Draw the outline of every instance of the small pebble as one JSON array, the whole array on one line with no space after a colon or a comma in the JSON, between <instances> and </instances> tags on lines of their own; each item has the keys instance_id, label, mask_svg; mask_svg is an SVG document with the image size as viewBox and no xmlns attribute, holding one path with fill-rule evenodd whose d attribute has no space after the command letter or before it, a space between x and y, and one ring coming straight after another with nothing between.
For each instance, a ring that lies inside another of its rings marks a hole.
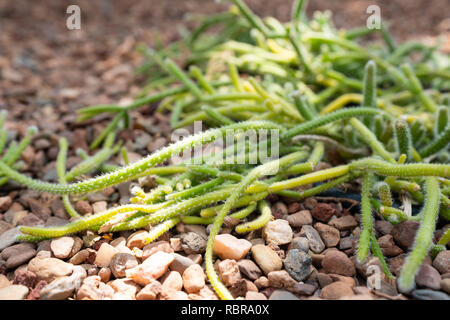
<instances>
[{"instance_id":1,"label":"small pebble","mask_svg":"<svg viewBox=\"0 0 450 320\"><path fill-rule=\"evenodd\" d=\"M351 286L345 282L339 281L331 283L323 288L322 289L320 296L323 299L334 299L332 300L340 299L344 297L350 297L354 295L354 293Z\"/></svg>"},{"instance_id":2,"label":"small pebble","mask_svg":"<svg viewBox=\"0 0 450 320\"><path fill-rule=\"evenodd\" d=\"M139 292L136 296L137 301L138 300L155 300L162 290L162 286L160 282L156 280L153 280L142 289Z\"/></svg>"},{"instance_id":3,"label":"small pebble","mask_svg":"<svg viewBox=\"0 0 450 320\"><path fill-rule=\"evenodd\" d=\"M27 268L30 271L37 275L37 280L44 280L49 283L58 277L62 277L70 275L72 273L74 266L61 260L54 258L46 257L42 257L41 253L45 253L47 251L41 251L37 256L30 261Z\"/></svg>"},{"instance_id":4,"label":"small pebble","mask_svg":"<svg viewBox=\"0 0 450 320\"><path fill-rule=\"evenodd\" d=\"M293 288L298 282L293 279L289 274L288 272L284 270L279 270L281 271L273 271L268 274L269 283L271 287L280 288Z\"/></svg>"},{"instance_id":5,"label":"small pebble","mask_svg":"<svg viewBox=\"0 0 450 320\"><path fill-rule=\"evenodd\" d=\"M423 264L420 269L416 276L415 280L418 286L421 287L429 288L435 290L440 290L440 287L441 277L439 273L436 269L431 266L427 264Z\"/></svg>"},{"instance_id":6,"label":"small pebble","mask_svg":"<svg viewBox=\"0 0 450 320\"><path fill-rule=\"evenodd\" d=\"M341 231L350 230L358 226L358 223L352 215L346 215L332 220L327 224Z\"/></svg>"},{"instance_id":7,"label":"small pebble","mask_svg":"<svg viewBox=\"0 0 450 320\"><path fill-rule=\"evenodd\" d=\"M442 274L450 273L450 250L444 250L446 251L441 251L435 258L433 262L433 267L435 268Z\"/></svg>"},{"instance_id":8,"label":"small pebble","mask_svg":"<svg viewBox=\"0 0 450 320\"><path fill-rule=\"evenodd\" d=\"M133 279L137 283L144 286L148 284L153 280L160 278L168 269L174 258L171 254L159 251L147 259L141 264L134 268L126 270L126 277Z\"/></svg>"},{"instance_id":9,"label":"small pebble","mask_svg":"<svg viewBox=\"0 0 450 320\"><path fill-rule=\"evenodd\" d=\"M118 250L109 244L107 243L102 243L102 244L99 249L96 256L95 263L98 267L107 267L111 264L110 263L113 258L118 252Z\"/></svg>"},{"instance_id":10,"label":"small pebble","mask_svg":"<svg viewBox=\"0 0 450 320\"><path fill-rule=\"evenodd\" d=\"M426 289L421 289L419 290L415 290L411 293L413 298L420 300L450 300L450 296L443 292Z\"/></svg>"},{"instance_id":11,"label":"small pebble","mask_svg":"<svg viewBox=\"0 0 450 320\"><path fill-rule=\"evenodd\" d=\"M287 220L292 227L300 227L304 225L311 225L313 221L312 218L311 214L309 210L302 210L300 211L295 213L288 216Z\"/></svg>"},{"instance_id":12,"label":"small pebble","mask_svg":"<svg viewBox=\"0 0 450 320\"><path fill-rule=\"evenodd\" d=\"M157 242L153 242L146 245L142 248L143 252L142 253L142 259L144 260L151 256L153 254L159 251L162 251L168 253L173 253L174 251L170 245L169 242L165 241L155 241Z\"/></svg>"},{"instance_id":13,"label":"small pebble","mask_svg":"<svg viewBox=\"0 0 450 320\"><path fill-rule=\"evenodd\" d=\"M447 279L442 279L440 282L440 286L442 290L443 291L449 294L450 294L450 278L445 278Z\"/></svg>"},{"instance_id":14,"label":"small pebble","mask_svg":"<svg viewBox=\"0 0 450 320\"><path fill-rule=\"evenodd\" d=\"M300 300L299 298L290 292L285 290L281 290L283 289L279 290L275 290L270 296L269 300Z\"/></svg>"},{"instance_id":15,"label":"small pebble","mask_svg":"<svg viewBox=\"0 0 450 320\"><path fill-rule=\"evenodd\" d=\"M257 287L257 288L261 289L269 287L270 284L268 278L264 276L261 277L254 281L254 283Z\"/></svg>"},{"instance_id":16,"label":"small pebble","mask_svg":"<svg viewBox=\"0 0 450 320\"><path fill-rule=\"evenodd\" d=\"M149 236L147 231L143 230L140 230L135 232L128 237L127 242L126 244L128 248L132 249L136 247L140 249L141 249L145 246L147 238Z\"/></svg>"},{"instance_id":17,"label":"small pebble","mask_svg":"<svg viewBox=\"0 0 450 320\"><path fill-rule=\"evenodd\" d=\"M284 216L288 214L288 209L285 203L283 202L278 201L273 205L271 209L272 211L272 215L277 219L283 218Z\"/></svg>"},{"instance_id":18,"label":"small pebble","mask_svg":"<svg viewBox=\"0 0 450 320\"><path fill-rule=\"evenodd\" d=\"M74 207L77 212L82 215L87 215L92 214L93 210L91 206L88 201L82 200L80 200L76 202L75 207Z\"/></svg>"},{"instance_id":19,"label":"small pebble","mask_svg":"<svg viewBox=\"0 0 450 320\"><path fill-rule=\"evenodd\" d=\"M12 203L12 201L11 197L7 196L3 196L5 197L0 197L0 212L4 212L8 210Z\"/></svg>"},{"instance_id":20,"label":"small pebble","mask_svg":"<svg viewBox=\"0 0 450 320\"><path fill-rule=\"evenodd\" d=\"M36 256L37 252L35 249L35 245L31 243L22 243L13 245L6 248L1 252L0 256L0 260L5 261L4 267L7 269L15 268L27 262Z\"/></svg>"},{"instance_id":21,"label":"small pebble","mask_svg":"<svg viewBox=\"0 0 450 320\"><path fill-rule=\"evenodd\" d=\"M303 225L299 235L301 236L305 236L308 240L310 249L315 253L319 253L323 251L325 249L325 245L322 240L318 232L312 226L308 225Z\"/></svg>"},{"instance_id":22,"label":"small pebble","mask_svg":"<svg viewBox=\"0 0 450 320\"><path fill-rule=\"evenodd\" d=\"M261 277L262 273L261 269L251 260L249 259L242 259L237 262L240 272L249 279L252 280L256 280Z\"/></svg>"},{"instance_id":23,"label":"small pebble","mask_svg":"<svg viewBox=\"0 0 450 320\"><path fill-rule=\"evenodd\" d=\"M112 269L103 267L99 270L98 275L100 277L101 281L106 283L107 282L110 280L111 274L111 270Z\"/></svg>"},{"instance_id":24,"label":"small pebble","mask_svg":"<svg viewBox=\"0 0 450 320\"><path fill-rule=\"evenodd\" d=\"M339 243L340 239L340 235L339 230L333 227L326 224L321 223L317 223L313 226L319 233L326 247L334 247Z\"/></svg>"},{"instance_id":25,"label":"small pebble","mask_svg":"<svg viewBox=\"0 0 450 320\"><path fill-rule=\"evenodd\" d=\"M336 210L332 205L325 203L317 203L317 204L313 209L311 213L314 218L322 222L327 223L334 214L335 214Z\"/></svg>"},{"instance_id":26,"label":"small pebble","mask_svg":"<svg viewBox=\"0 0 450 320\"><path fill-rule=\"evenodd\" d=\"M138 261L134 255L127 253L118 253L116 254L115 254L111 261L108 267L112 270L111 271L116 278L122 278L126 276L126 270L134 268L138 266Z\"/></svg>"},{"instance_id":27,"label":"small pebble","mask_svg":"<svg viewBox=\"0 0 450 320\"><path fill-rule=\"evenodd\" d=\"M344 253L337 250L327 251L322 261L322 266L326 273L333 273L342 275L347 276L354 276L356 272L355 268L351 260Z\"/></svg>"},{"instance_id":28,"label":"small pebble","mask_svg":"<svg viewBox=\"0 0 450 320\"><path fill-rule=\"evenodd\" d=\"M186 254L191 254L204 253L206 249L207 241L205 238L198 234L193 232L189 232L187 233L183 233L181 236L181 244L183 249Z\"/></svg>"},{"instance_id":29,"label":"small pebble","mask_svg":"<svg viewBox=\"0 0 450 320\"><path fill-rule=\"evenodd\" d=\"M116 300L134 300L136 297L137 292L142 288L140 286L129 279L123 278L125 279L117 279L112 281L107 284L109 286L113 289L115 293L113 299Z\"/></svg>"},{"instance_id":30,"label":"small pebble","mask_svg":"<svg viewBox=\"0 0 450 320\"><path fill-rule=\"evenodd\" d=\"M251 291L247 291L246 295L245 296L245 300L267 300L267 298L264 294L257 292Z\"/></svg>"},{"instance_id":31,"label":"small pebble","mask_svg":"<svg viewBox=\"0 0 450 320\"><path fill-rule=\"evenodd\" d=\"M62 238L53 239L51 242L50 246L53 253L56 258L63 259L67 258L70 254L75 243L75 242L74 238L70 237L60 237Z\"/></svg>"},{"instance_id":32,"label":"small pebble","mask_svg":"<svg viewBox=\"0 0 450 320\"><path fill-rule=\"evenodd\" d=\"M178 273L183 274L186 269L190 266L194 264L194 262L190 259L189 258L177 253L173 253L172 255L174 258L174 259L170 266L170 270L180 272Z\"/></svg>"},{"instance_id":33,"label":"small pebble","mask_svg":"<svg viewBox=\"0 0 450 320\"><path fill-rule=\"evenodd\" d=\"M98 213L103 212L107 210L107 202L105 201L97 201L92 204L92 208L94 213Z\"/></svg>"},{"instance_id":34,"label":"small pebble","mask_svg":"<svg viewBox=\"0 0 450 320\"><path fill-rule=\"evenodd\" d=\"M236 260L227 259L222 261L218 264L218 269L220 277L224 284L228 286L232 286L236 283L241 279L241 275Z\"/></svg>"},{"instance_id":35,"label":"small pebble","mask_svg":"<svg viewBox=\"0 0 450 320\"><path fill-rule=\"evenodd\" d=\"M75 266L71 275L69 276L58 278L54 280L41 289L40 294L41 300L63 300L68 298L72 295L75 290L81 286L82 282L86 277L86 272L83 268L79 266Z\"/></svg>"},{"instance_id":36,"label":"small pebble","mask_svg":"<svg viewBox=\"0 0 450 320\"><path fill-rule=\"evenodd\" d=\"M419 227L419 222L410 220L402 222L395 225L392 230L391 233L396 243L402 248L406 250L410 249L410 248L414 242L415 235Z\"/></svg>"},{"instance_id":37,"label":"small pebble","mask_svg":"<svg viewBox=\"0 0 450 320\"><path fill-rule=\"evenodd\" d=\"M11 285L0 289L0 300L24 300L27 296L29 292L29 290L26 286L20 285Z\"/></svg>"},{"instance_id":38,"label":"small pebble","mask_svg":"<svg viewBox=\"0 0 450 320\"><path fill-rule=\"evenodd\" d=\"M0 274L0 289L4 288L5 287L10 286L11 284L10 280L4 275L2 274Z\"/></svg>"}]
</instances>

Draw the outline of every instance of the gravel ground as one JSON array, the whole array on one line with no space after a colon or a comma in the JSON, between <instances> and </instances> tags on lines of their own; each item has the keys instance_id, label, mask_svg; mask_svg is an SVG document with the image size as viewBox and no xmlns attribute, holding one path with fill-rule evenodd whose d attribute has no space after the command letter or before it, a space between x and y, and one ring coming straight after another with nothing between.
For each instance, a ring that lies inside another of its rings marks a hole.
<instances>
[{"instance_id":1,"label":"gravel ground","mask_svg":"<svg viewBox=\"0 0 450 320\"><path fill-rule=\"evenodd\" d=\"M25 166L22 170L31 176L48 181L57 181L55 162L58 150L58 137L63 136L69 140L68 169L82 160L74 153L78 147L88 151L88 145L108 122L103 119L76 124L76 109L93 104L127 102L137 93L144 79L133 76L133 69L143 61L133 48L138 42L153 43L159 38L166 43L178 39L177 26L181 26L186 12L210 13L225 8L224 4L217 5L212 1L174 1L127 1L75 1L82 9L82 30L69 32L65 27L65 1L45 1L39 6L30 6L28 1L0 1L0 107L9 110L7 125L11 133L8 140L19 139L29 125L36 125L40 130L22 156ZM382 276L380 289L372 290L367 287L369 265L379 265L377 258L370 258L362 265L356 262L354 254L359 233L359 201L335 197L317 197L298 202L272 196L271 201L274 220L263 229L241 237L232 232L233 221L228 221L215 243L215 264L217 272L235 297L252 299L447 299L450 292L450 250L443 251L434 259L426 260L416 279L418 289L408 296L398 293L395 282ZM0 247L0 299L218 299L205 279L203 259L209 228L180 224L151 244L143 245L147 230L118 233L101 237L90 232L33 244L23 243ZM22 189L11 182L0 188L0 243L5 243L14 226L59 225L68 223L69 218L59 197ZM383 16L392 22L392 30L399 39L417 38L432 42L440 33L448 38L450 26L446 0L424 2L403 0L388 3L379 1ZM154 108L149 106L134 113L133 128L122 132L121 137L130 153L131 162L167 144L170 134L170 127L166 116L153 113ZM412 243L417 222L403 222L394 227L378 219L375 224L378 241L393 273L397 275ZM312 1L308 11L328 9L335 11L334 17L338 27L355 27L364 24L369 1L323 1ZM72 198L75 208L85 216L130 200L129 184L123 184L83 198ZM283 20L288 18L291 1L247 2L258 14L275 16ZM439 225L436 234L437 239L449 225ZM120 163L119 157L115 157L110 163ZM343 188L352 191L356 187L348 185Z\"/></svg>"}]
</instances>

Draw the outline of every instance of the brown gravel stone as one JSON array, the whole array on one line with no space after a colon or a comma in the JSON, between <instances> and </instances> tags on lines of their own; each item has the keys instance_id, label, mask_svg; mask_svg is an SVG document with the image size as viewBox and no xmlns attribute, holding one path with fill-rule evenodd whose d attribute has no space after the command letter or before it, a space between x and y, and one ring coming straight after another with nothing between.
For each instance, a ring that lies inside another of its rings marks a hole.
<instances>
[{"instance_id":1,"label":"brown gravel stone","mask_svg":"<svg viewBox=\"0 0 450 320\"><path fill-rule=\"evenodd\" d=\"M267 298L264 294L257 292L249 291L246 293L245 300L267 300Z\"/></svg>"},{"instance_id":2,"label":"brown gravel stone","mask_svg":"<svg viewBox=\"0 0 450 320\"><path fill-rule=\"evenodd\" d=\"M313 226L319 233L324 243L328 248L330 247L334 247L339 243L340 239L340 235L339 230L331 226L321 223L317 223Z\"/></svg>"},{"instance_id":3,"label":"brown gravel stone","mask_svg":"<svg viewBox=\"0 0 450 320\"><path fill-rule=\"evenodd\" d=\"M81 264L86 261L89 255L89 249L83 249L74 255L68 262L72 264L77 265Z\"/></svg>"},{"instance_id":4,"label":"brown gravel stone","mask_svg":"<svg viewBox=\"0 0 450 320\"><path fill-rule=\"evenodd\" d=\"M10 281L5 275L1 274L0 275L0 289L8 286L12 284L11 283Z\"/></svg>"},{"instance_id":5,"label":"brown gravel stone","mask_svg":"<svg viewBox=\"0 0 450 320\"><path fill-rule=\"evenodd\" d=\"M4 212L8 210L12 203L12 199L8 196L3 196L5 197L0 197L0 212Z\"/></svg>"},{"instance_id":6,"label":"brown gravel stone","mask_svg":"<svg viewBox=\"0 0 450 320\"><path fill-rule=\"evenodd\" d=\"M50 246L53 253L56 258L63 259L67 258L70 254L75 243L75 242L74 238L65 236L60 238L54 239L51 242Z\"/></svg>"},{"instance_id":7,"label":"brown gravel stone","mask_svg":"<svg viewBox=\"0 0 450 320\"><path fill-rule=\"evenodd\" d=\"M429 288L435 290L440 290L440 285L441 277L439 273L436 269L431 266L427 264L423 264L419 270L419 271L416 276L415 280L418 286L423 287Z\"/></svg>"},{"instance_id":8,"label":"brown gravel stone","mask_svg":"<svg viewBox=\"0 0 450 320\"><path fill-rule=\"evenodd\" d=\"M352 215L347 215L331 220L328 224L336 228L341 231L348 230L350 230L358 226L358 223Z\"/></svg>"},{"instance_id":9,"label":"brown gravel stone","mask_svg":"<svg viewBox=\"0 0 450 320\"><path fill-rule=\"evenodd\" d=\"M0 235L6 231L12 228L13 226L5 221L0 220Z\"/></svg>"},{"instance_id":10,"label":"brown gravel stone","mask_svg":"<svg viewBox=\"0 0 450 320\"><path fill-rule=\"evenodd\" d=\"M141 249L145 246L146 240L148 237L148 232L144 230L139 230L130 235L127 240L127 244L126 244L128 248L132 249L135 247Z\"/></svg>"},{"instance_id":11,"label":"brown gravel stone","mask_svg":"<svg viewBox=\"0 0 450 320\"><path fill-rule=\"evenodd\" d=\"M107 282L110 280L111 274L111 269L109 268L104 267L99 270L98 275L100 277L101 281L106 283Z\"/></svg>"},{"instance_id":12,"label":"brown gravel stone","mask_svg":"<svg viewBox=\"0 0 450 320\"><path fill-rule=\"evenodd\" d=\"M289 223L292 227L300 227L304 225L309 225L313 223L311 214L309 210L301 210L301 211L291 214L286 218Z\"/></svg>"},{"instance_id":13,"label":"brown gravel stone","mask_svg":"<svg viewBox=\"0 0 450 320\"><path fill-rule=\"evenodd\" d=\"M138 261L134 255L127 253L117 253L112 259L109 265L110 268L113 274L116 278L121 278L126 276L126 270L131 269L137 266L138 265Z\"/></svg>"},{"instance_id":14,"label":"brown gravel stone","mask_svg":"<svg viewBox=\"0 0 450 320\"><path fill-rule=\"evenodd\" d=\"M381 235L385 235L390 234L393 228L393 226L390 222L383 220L379 220L375 221L375 227L376 231L380 233Z\"/></svg>"},{"instance_id":15,"label":"brown gravel stone","mask_svg":"<svg viewBox=\"0 0 450 320\"><path fill-rule=\"evenodd\" d=\"M76 295L77 300L97 300L112 299L114 294L114 290L112 287L101 282L100 277L95 275L96 276L90 276L84 279L83 282Z\"/></svg>"},{"instance_id":16,"label":"brown gravel stone","mask_svg":"<svg viewBox=\"0 0 450 320\"><path fill-rule=\"evenodd\" d=\"M14 274L13 284L18 284L23 285L29 288L30 288L34 287L37 281L37 276L33 272L26 270L21 270Z\"/></svg>"},{"instance_id":17,"label":"brown gravel stone","mask_svg":"<svg viewBox=\"0 0 450 320\"><path fill-rule=\"evenodd\" d=\"M201 266L197 264L194 264L190 266L184 271L182 276L183 280L183 286L188 293L194 293L200 291L205 285L205 275Z\"/></svg>"},{"instance_id":18,"label":"brown gravel stone","mask_svg":"<svg viewBox=\"0 0 450 320\"><path fill-rule=\"evenodd\" d=\"M82 200L78 200L75 205L75 209L79 214L84 215L90 214L94 211L88 201Z\"/></svg>"},{"instance_id":19,"label":"brown gravel stone","mask_svg":"<svg viewBox=\"0 0 450 320\"><path fill-rule=\"evenodd\" d=\"M401 268L407 256L407 254L402 254L395 257L388 259L387 260L389 267L391 271L394 275L399 276L400 274Z\"/></svg>"},{"instance_id":20,"label":"brown gravel stone","mask_svg":"<svg viewBox=\"0 0 450 320\"><path fill-rule=\"evenodd\" d=\"M351 277L351 276L355 275L355 268L352 262L345 254L337 250L333 250L326 253L324 257L322 262L322 266L326 273L333 273Z\"/></svg>"},{"instance_id":21,"label":"brown gravel stone","mask_svg":"<svg viewBox=\"0 0 450 320\"><path fill-rule=\"evenodd\" d=\"M254 292L258 292L258 290L256 286L250 281L246 279L240 279L240 280L233 284L229 289L230 292L234 298L243 297L245 296L247 292L251 291Z\"/></svg>"},{"instance_id":22,"label":"brown gravel stone","mask_svg":"<svg viewBox=\"0 0 450 320\"><path fill-rule=\"evenodd\" d=\"M272 209L272 214L275 218L276 219L280 219L287 215L288 213L288 209L285 203L279 201L274 204L271 209Z\"/></svg>"},{"instance_id":23,"label":"brown gravel stone","mask_svg":"<svg viewBox=\"0 0 450 320\"><path fill-rule=\"evenodd\" d=\"M329 275L333 282L341 281L346 283L352 287L356 286L356 280L355 282L354 278L340 275L338 274L334 274L330 273Z\"/></svg>"},{"instance_id":24,"label":"brown gravel stone","mask_svg":"<svg viewBox=\"0 0 450 320\"><path fill-rule=\"evenodd\" d=\"M313 209L311 213L314 218L322 222L327 223L330 219L336 212L336 210L332 205L325 203L317 203L317 204Z\"/></svg>"},{"instance_id":25,"label":"brown gravel stone","mask_svg":"<svg viewBox=\"0 0 450 320\"><path fill-rule=\"evenodd\" d=\"M44 280L50 282L56 278L70 275L72 273L73 267L72 265L56 258L44 257L38 255L29 262L28 266L28 270L36 274L39 280ZM38 254L40 254L46 251L42 251Z\"/></svg>"},{"instance_id":26,"label":"brown gravel stone","mask_svg":"<svg viewBox=\"0 0 450 320\"><path fill-rule=\"evenodd\" d=\"M315 253L320 253L325 249L325 245L322 240L317 230L312 227L312 226L308 225L304 225L301 229L299 236L305 236L308 240L310 249Z\"/></svg>"},{"instance_id":27,"label":"brown gravel stone","mask_svg":"<svg viewBox=\"0 0 450 320\"><path fill-rule=\"evenodd\" d=\"M141 264L134 268L126 270L126 276L134 281L139 284L144 286L150 283L152 280L160 278L162 275L166 273L170 265L174 259L173 255L163 252L159 251L151 256L147 259Z\"/></svg>"},{"instance_id":28,"label":"brown gravel stone","mask_svg":"<svg viewBox=\"0 0 450 320\"><path fill-rule=\"evenodd\" d=\"M143 248L143 252L142 259L144 260L151 256L153 254L159 251L162 251L168 253L172 253L174 252L171 246L170 246L169 242L165 241L158 241L147 244Z\"/></svg>"},{"instance_id":29,"label":"brown gravel stone","mask_svg":"<svg viewBox=\"0 0 450 320\"><path fill-rule=\"evenodd\" d=\"M111 281L106 285L109 285L115 292L113 299L118 299L122 300L127 299L134 300L136 297L137 292L142 288L140 286L129 279L117 279L112 281ZM116 293L118 293L121 295L116 295Z\"/></svg>"},{"instance_id":30,"label":"brown gravel stone","mask_svg":"<svg viewBox=\"0 0 450 320\"><path fill-rule=\"evenodd\" d=\"M403 253L403 251L400 247L396 246L392 235L388 234L385 235L377 239L378 242L381 248L384 255L388 257L396 256L402 253Z\"/></svg>"},{"instance_id":31,"label":"brown gravel stone","mask_svg":"<svg viewBox=\"0 0 450 320\"><path fill-rule=\"evenodd\" d=\"M263 236L267 244L283 245L291 242L293 235L292 229L287 221L282 219L275 219L277 220L270 221L264 226L263 231Z\"/></svg>"},{"instance_id":32,"label":"brown gravel stone","mask_svg":"<svg viewBox=\"0 0 450 320\"><path fill-rule=\"evenodd\" d=\"M239 269L242 274L251 280L256 280L261 277L262 273L261 269L251 260L247 259L242 259L237 262L238 264Z\"/></svg>"},{"instance_id":33,"label":"brown gravel stone","mask_svg":"<svg viewBox=\"0 0 450 320\"><path fill-rule=\"evenodd\" d=\"M221 279L225 285L230 286L234 285L236 283L241 279L241 275L236 260L227 259L225 260L220 262L218 266L219 274Z\"/></svg>"},{"instance_id":34,"label":"brown gravel stone","mask_svg":"<svg viewBox=\"0 0 450 320\"><path fill-rule=\"evenodd\" d=\"M109 266L112 259L118 252L118 250L107 243L102 243L96 255L95 262L96 265L100 267L107 267Z\"/></svg>"},{"instance_id":35,"label":"brown gravel stone","mask_svg":"<svg viewBox=\"0 0 450 320\"><path fill-rule=\"evenodd\" d=\"M351 286L345 282L339 281L338 282L334 282L326 286L322 289L320 297L324 299L334 299L332 300L340 299L344 297L350 297L354 295L354 293Z\"/></svg>"},{"instance_id":36,"label":"brown gravel stone","mask_svg":"<svg viewBox=\"0 0 450 320\"><path fill-rule=\"evenodd\" d=\"M273 271L268 274L269 284L271 287L280 288L291 288L295 286L298 282L292 278L286 270L281 270L279 271Z\"/></svg>"},{"instance_id":37,"label":"brown gravel stone","mask_svg":"<svg viewBox=\"0 0 450 320\"><path fill-rule=\"evenodd\" d=\"M446 292L446 293L450 294L450 278L445 278L447 279L442 279L440 282L441 291L442 290Z\"/></svg>"},{"instance_id":38,"label":"brown gravel stone","mask_svg":"<svg viewBox=\"0 0 450 320\"><path fill-rule=\"evenodd\" d=\"M330 275L327 275L329 274L319 272L318 274L317 272L317 280L321 288L322 288L332 283L333 281Z\"/></svg>"},{"instance_id":39,"label":"brown gravel stone","mask_svg":"<svg viewBox=\"0 0 450 320\"><path fill-rule=\"evenodd\" d=\"M46 204L42 202L35 199L30 198L28 201L29 206L33 214L37 216L41 219L45 221L49 218L51 214L51 210L49 206Z\"/></svg>"},{"instance_id":40,"label":"brown gravel stone","mask_svg":"<svg viewBox=\"0 0 450 320\"><path fill-rule=\"evenodd\" d=\"M214 238L213 251L222 259L232 259L237 261L241 259L246 256L252 246L251 242L244 239L239 239L229 234L219 234Z\"/></svg>"},{"instance_id":41,"label":"brown gravel stone","mask_svg":"<svg viewBox=\"0 0 450 320\"><path fill-rule=\"evenodd\" d=\"M24 300L27 296L29 292L29 290L26 286L20 285L10 285L10 286L0 289L0 300Z\"/></svg>"},{"instance_id":42,"label":"brown gravel stone","mask_svg":"<svg viewBox=\"0 0 450 320\"><path fill-rule=\"evenodd\" d=\"M313 294L317 289L318 288L314 285L306 283L298 283L292 288L289 289L296 294L305 295L309 296Z\"/></svg>"},{"instance_id":43,"label":"brown gravel stone","mask_svg":"<svg viewBox=\"0 0 450 320\"><path fill-rule=\"evenodd\" d=\"M441 274L450 273L450 250L444 250L446 251L441 251L435 258L433 262L433 267L437 269Z\"/></svg>"},{"instance_id":44,"label":"brown gravel stone","mask_svg":"<svg viewBox=\"0 0 450 320\"><path fill-rule=\"evenodd\" d=\"M263 289L269 287L270 284L268 278L264 276L261 276L261 277L254 281L254 283L257 287L259 289Z\"/></svg>"},{"instance_id":45,"label":"brown gravel stone","mask_svg":"<svg viewBox=\"0 0 450 320\"><path fill-rule=\"evenodd\" d=\"M37 251L34 248L34 244L30 243L19 243L21 244L14 245L6 248L1 252L0 256L1 260L4 260L6 269L9 269L17 267L27 262L31 259L36 256Z\"/></svg>"},{"instance_id":46,"label":"brown gravel stone","mask_svg":"<svg viewBox=\"0 0 450 320\"><path fill-rule=\"evenodd\" d=\"M412 221L410 220L399 223L392 228L391 234L397 244L401 247L406 250L410 249L414 241L415 235L419 227L419 223L416 221Z\"/></svg>"},{"instance_id":47,"label":"brown gravel stone","mask_svg":"<svg viewBox=\"0 0 450 320\"><path fill-rule=\"evenodd\" d=\"M301 204L298 202L293 202L288 205L288 214L292 214L299 211L301 208Z\"/></svg>"},{"instance_id":48,"label":"brown gravel stone","mask_svg":"<svg viewBox=\"0 0 450 320\"><path fill-rule=\"evenodd\" d=\"M153 280L142 289L139 292L136 296L137 301L138 300L156 300L157 296L161 293L162 289L162 286L160 282L156 280Z\"/></svg>"}]
</instances>

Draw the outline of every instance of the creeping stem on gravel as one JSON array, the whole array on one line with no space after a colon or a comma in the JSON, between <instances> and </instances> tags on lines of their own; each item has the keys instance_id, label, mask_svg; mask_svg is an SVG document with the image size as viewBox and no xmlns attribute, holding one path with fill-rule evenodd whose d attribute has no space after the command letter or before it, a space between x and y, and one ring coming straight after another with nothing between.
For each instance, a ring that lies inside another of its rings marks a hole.
<instances>
[{"instance_id":1,"label":"creeping stem on gravel","mask_svg":"<svg viewBox=\"0 0 450 320\"><path fill-rule=\"evenodd\" d=\"M105 189L110 186L123 182L131 180L143 173L147 169L154 166L187 149L214 141L217 137L221 137L228 132L235 132L240 129L245 131L249 130L268 129L282 129L281 125L265 121L250 121L248 122L242 122L216 129L212 129L190 136L144 158L134 163L129 166L123 167L114 172L109 173L99 177L72 184L53 184L34 180L23 175L12 169L2 161L0 161L0 171L9 178L32 189L40 191L58 194L78 194Z\"/></svg>"},{"instance_id":2,"label":"creeping stem on gravel","mask_svg":"<svg viewBox=\"0 0 450 320\"><path fill-rule=\"evenodd\" d=\"M299 158L303 157L302 152L296 152L279 159L268 162L253 169L244 178L232 192L216 217L209 234L205 256L206 270L208 278L213 288L222 299L230 300L234 299L227 289L220 281L214 269L212 260L213 246L215 236L218 234L224 219L227 215L242 193L250 184L261 177L272 173L273 175L280 168L296 162Z\"/></svg>"},{"instance_id":3,"label":"creeping stem on gravel","mask_svg":"<svg viewBox=\"0 0 450 320\"><path fill-rule=\"evenodd\" d=\"M270 207L266 201L263 200L258 203L259 212L260 210L261 214L257 219L256 217L256 219L243 224L241 224L235 227L235 231L240 234L248 232L264 227L272 218L272 212Z\"/></svg>"},{"instance_id":4,"label":"creeping stem on gravel","mask_svg":"<svg viewBox=\"0 0 450 320\"><path fill-rule=\"evenodd\" d=\"M357 258L360 263L364 262L368 254L370 245L370 238L372 234L373 228L373 221L372 210L370 200L370 185L372 176L369 172L363 175L362 181L361 202L361 232L357 252Z\"/></svg>"}]
</instances>

